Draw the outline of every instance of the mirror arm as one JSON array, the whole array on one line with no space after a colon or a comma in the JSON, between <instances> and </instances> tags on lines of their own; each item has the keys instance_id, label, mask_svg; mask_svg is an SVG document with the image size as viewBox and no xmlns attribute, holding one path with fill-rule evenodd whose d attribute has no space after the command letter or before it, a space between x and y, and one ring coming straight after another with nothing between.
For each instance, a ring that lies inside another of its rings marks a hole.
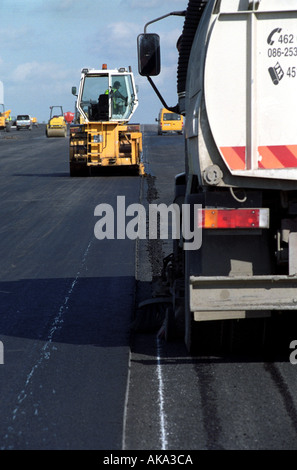
<instances>
[{"instance_id":1,"label":"mirror arm","mask_svg":"<svg viewBox=\"0 0 297 470\"><path fill-rule=\"evenodd\" d=\"M175 11L162 16L151 21L145 24L144 29L144 34L146 34L147 26L153 23L161 20L167 17L172 16L184 16L186 15L186 11L185 10L183 11Z\"/></svg>"},{"instance_id":2,"label":"mirror arm","mask_svg":"<svg viewBox=\"0 0 297 470\"><path fill-rule=\"evenodd\" d=\"M179 107L178 103L175 107L168 107L166 103L156 86L151 78L151 77L148 76L147 78L152 87L162 103L164 107L168 110L179 114Z\"/></svg>"},{"instance_id":3,"label":"mirror arm","mask_svg":"<svg viewBox=\"0 0 297 470\"><path fill-rule=\"evenodd\" d=\"M178 103L175 107L168 107L165 101L151 78L151 77L147 76L147 78L152 87L162 103L164 107L170 111L174 112L179 113L179 107ZM186 14L186 10L182 10L184 11L175 11L162 16L151 21L145 24L144 29L144 34L146 34L147 27L151 24L161 20L170 16L185 16Z\"/></svg>"}]
</instances>

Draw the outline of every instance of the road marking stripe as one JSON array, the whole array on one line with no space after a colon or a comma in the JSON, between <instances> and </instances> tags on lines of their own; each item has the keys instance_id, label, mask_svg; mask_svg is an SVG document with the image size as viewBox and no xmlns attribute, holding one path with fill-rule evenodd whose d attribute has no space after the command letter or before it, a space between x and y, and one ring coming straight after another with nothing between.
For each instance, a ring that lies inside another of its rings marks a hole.
<instances>
[{"instance_id":1,"label":"road marking stripe","mask_svg":"<svg viewBox=\"0 0 297 470\"><path fill-rule=\"evenodd\" d=\"M161 365L160 354L161 349L160 346L160 340L157 336L157 372L159 388L159 401L160 419L160 423L161 445L161 449L163 450L167 450L168 443L167 439L166 422L166 417L164 409L164 387L162 371Z\"/></svg>"},{"instance_id":2,"label":"road marking stripe","mask_svg":"<svg viewBox=\"0 0 297 470\"><path fill-rule=\"evenodd\" d=\"M17 399L17 403L12 413L12 420L15 421L20 408L23 402L24 402L28 395L27 389L31 382L33 376L36 371L43 362L45 360L49 359L51 352L49 348L53 340L53 337L55 333L60 327L63 322L63 316L64 312L68 307L68 302L79 279L80 271L78 271L75 278L72 283L71 286L66 295L63 302L60 307L58 312L51 325L47 339L44 345L40 351L40 357L34 365L31 370L27 376L23 390L19 393ZM94 239L93 237L89 243L84 253L81 263L80 270L84 265L91 245ZM6 440L9 438L9 434L14 431L11 425L8 432L3 439ZM35 414L39 414L37 408L35 410ZM5 450L5 447L1 445L1 450ZM9 450L13 448L12 446L9 446Z\"/></svg>"}]
</instances>

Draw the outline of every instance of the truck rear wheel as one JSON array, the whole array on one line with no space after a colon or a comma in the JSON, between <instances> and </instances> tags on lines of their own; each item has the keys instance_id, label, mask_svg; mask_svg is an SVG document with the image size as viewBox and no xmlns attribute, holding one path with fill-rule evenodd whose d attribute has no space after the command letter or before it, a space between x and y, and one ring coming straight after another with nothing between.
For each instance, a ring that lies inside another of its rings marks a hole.
<instances>
[{"instance_id":1,"label":"truck rear wheel","mask_svg":"<svg viewBox=\"0 0 297 470\"><path fill-rule=\"evenodd\" d=\"M229 320L229 335L228 348L231 353L244 353L249 350L249 353L260 353L269 349L269 341L267 333L268 323L271 318L244 318L246 319L234 320Z\"/></svg>"},{"instance_id":2,"label":"truck rear wheel","mask_svg":"<svg viewBox=\"0 0 297 470\"><path fill-rule=\"evenodd\" d=\"M184 323L185 332L184 341L189 354L196 356L207 355L222 354L231 351L230 340L230 321L224 320L194 321L194 312L190 311L189 294L189 282L186 282L185 304Z\"/></svg>"},{"instance_id":3,"label":"truck rear wheel","mask_svg":"<svg viewBox=\"0 0 297 470\"><path fill-rule=\"evenodd\" d=\"M165 318L165 340L170 342L176 338L176 327L174 314L174 310L172 304L169 304L166 309Z\"/></svg>"},{"instance_id":4,"label":"truck rear wheel","mask_svg":"<svg viewBox=\"0 0 297 470\"><path fill-rule=\"evenodd\" d=\"M206 321L199 321L201 322L194 321L194 314L187 305L187 301L185 298L185 337L184 339L187 350L192 355L197 355L220 354L228 350L228 324L224 320Z\"/></svg>"}]
</instances>

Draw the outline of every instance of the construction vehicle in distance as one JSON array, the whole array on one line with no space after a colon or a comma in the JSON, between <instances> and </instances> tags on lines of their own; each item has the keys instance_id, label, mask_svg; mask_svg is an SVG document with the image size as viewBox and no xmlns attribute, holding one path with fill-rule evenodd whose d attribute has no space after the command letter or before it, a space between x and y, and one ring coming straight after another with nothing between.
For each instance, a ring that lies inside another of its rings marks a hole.
<instances>
[{"instance_id":1,"label":"construction vehicle in distance","mask_svg":"<svg viewBox=\"0 0 297 470\"><path fill-rule=\"evenodd\" d=\"M255 334L267 341L288 325L296 325L291 334L296 336L297 296L297 143L296 120L297 98L296 90L297 78L297 0L207 0L189 0L186 12L171 12L185 15L178 60L178 100L177 111L185 116L185 173L177 176L175 182L175 203L189 208L194 222L189 228L203 239L193 247L183 237L173 241L173 254L167 267L170 272L170 290L173 302L166 312L165 335L169 339L174 331L183 329L186 346L190 352L205 341L214 346L233 339L243 324L250 325ZM150 79L160 71L158 35L146 32L138 36L139 72ZM181 315L183 319L180 327L176 326ZM253 344L256 336L247 338ZM182 224L188 223L183 216Z\"/></svg>"},{"instance_id":2,"label":"construction vehicle in distance","mask_svg":"<svg viewBox=\"0 0 297 470\"><path fill-rule=\"evenodd\" d=\"M175 132L179 134L183 134L183 116L177 113L170 111L165 108L161 108L158 118L155 119L158 123L158 135L162 135L168 133Z\"/></svg>"},{"instance_id":3,"label":"construction vehicle in distance","mask_svg":"<svg viewBox=\"0 0 297 470\"><path fill-rule=\"evenodd\" d=\"M49 137L67 137L67 124L64 117L63 110L62 106L50 106L50 117L48 122L46 126L46 136Z\"/></svg>"},{"instance_id":4,"label":"construction vehicle in distance","mask_svg":"<svg viewBox=\"0 0 297 470\"><path fill-rule=\"evenodd\" d=\"M103 64L102 69L82 69L78 94L76 87L72 87L72 94L77 97L76 104L77 111L75 121L70 127L70 176L85 176L90 175L92 168L103 169L119 167L135 171L140 175L144 174L144 167L141 161L142 149L142 135L139 124L128 124L138 105L138 100L134 78L131 68L107 69L107 65Z\"/></svg>"},{"instance_id":5,"label":"construction vehicle in distance","mask_svg":"<svg viewBox=\"0 0 297 470\"><path fill-rule=\"evenodd\" d=\"M5 130L6 132L10 132L12 124L10 117L11 110L9 110L5 111L4 105L2 103L2 109L0 112L0 130Z\"/></svg>"},{"instance_id":6,"label":"construction vehicle in distance","mask_svg":"<svg viewBox=\"0 0 297 470\"><path fill-rule=\"evenodd\" d=\"M10 115L11 111L12 110L9 110L5 111L4 100L4 86L2 81L0 81L0 130L5 130L6 132L10 132L12 125L12 120Z\"/></svg>"}]
</instances>

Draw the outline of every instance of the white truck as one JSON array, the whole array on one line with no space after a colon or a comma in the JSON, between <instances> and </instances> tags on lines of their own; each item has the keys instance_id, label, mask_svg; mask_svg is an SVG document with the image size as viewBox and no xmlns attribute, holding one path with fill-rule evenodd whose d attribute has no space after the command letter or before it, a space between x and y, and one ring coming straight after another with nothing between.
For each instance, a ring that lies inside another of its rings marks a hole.
<instances>
[{"instance_id":1,"label":"white truck","mask_svg":"<svg viewBox=\"0 0 297 470\"><path fill-rule=\"evenodd\" d=\"M16 128L19 132L20 129L27 129L31 131L32 129L33 123L32 125L32 120L31 116L26 114L21 114L23 115L17 115L16 122Z\"/></svg>"},{"instance_id":2,"label":"white truck","mask_svg":"<svg viewBox=\"0 0 297 470\"><path fill-rule=\"evenodd\" d=\"M169 339L182 312L185 342L189 351L194 351L198 340L221 342L235 325L253 317L261 326L264 339L267 326L278 325L279 319L286 318L294 325L297 314L297 62L297 0L207 0L189 0L179 48L178 79L178 111L185 116L185 173L176 177L175 186L176 203L199 207L193 216L202 232L202 244L198 250L185 250L182 237L174 246L170 269L172 277L170 285L173 300L166 317L166 335ZM157 75L160 69L158 35L146 32L148 23L143 34L138 36L139 72L152 82L151 76Z\"/></svg>"}]
</instances>

